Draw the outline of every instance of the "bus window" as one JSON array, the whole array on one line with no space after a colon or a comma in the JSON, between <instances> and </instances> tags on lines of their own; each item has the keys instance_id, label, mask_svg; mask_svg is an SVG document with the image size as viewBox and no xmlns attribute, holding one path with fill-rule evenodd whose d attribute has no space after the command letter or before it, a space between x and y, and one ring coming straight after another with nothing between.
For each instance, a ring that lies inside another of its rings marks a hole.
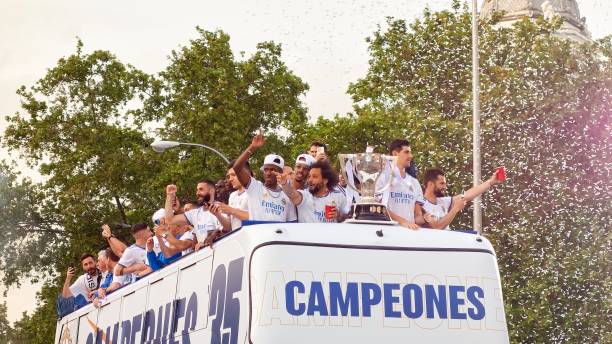
<instances>
[{"instance_id":1,"label":"bus window","mask_svg":"<svg viewBox=\"0 0 612 344\"><path fill-rule=\"evenodd\" d=\"M182 338L192 332L207 328L208 322L209 288L211 276L212 262L212 252L209 251L205 257L194 264L182 267L179 274L179 280L176 297L177 309L175 323L176 324L174 333L176 338ZM182 343L184 341L178 340Z\"/></svg>"},{"instance_id":2,"label":"bus window","mask_svg":"<svg viewBox=\"0 0 612 344\"><path fill-rule=\"evenodd\" d=\"M80 317L79 320L78 344L94 344L96 339L97 331L97 322L98 310L93 308L90 312Z\"/></svg>"},{"instance_id":3,"label":"bus window","mask_svg":"<svg viewBox=\"0 0 612 344\"><path fill-rule=\"evenodd\" d=\"M177 271L171 271L152 280L149 286L149 293L147 306L143 321L143 343L152 343L155 338L157 343L162 342L167 342L171 331L174 309L174 298L176 289L177 277Z\"/></svg>"}]
</instances>

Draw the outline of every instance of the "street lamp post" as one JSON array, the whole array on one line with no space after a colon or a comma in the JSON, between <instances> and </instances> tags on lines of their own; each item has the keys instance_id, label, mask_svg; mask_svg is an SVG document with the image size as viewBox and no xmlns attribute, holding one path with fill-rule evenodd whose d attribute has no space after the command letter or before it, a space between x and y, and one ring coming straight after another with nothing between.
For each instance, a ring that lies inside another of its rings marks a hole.
<instances>
[{"instance_id":1,"label":"street lamp post","mask_svg":"<svg viewBox=\"0 0 612 344\"><path fill-rule=\"evenodd\" d=\"M479 94L480 90L479 79L479 62L478 39L478 0L472 0L472 76L473 110L473 185L476 186L481 183L481 179L480 122L480 99ZM477 196L473 201L473 226L478 234L482 234L482 218L481 197Z\"/></svg>"},{"instance_id":2,"label":"street lamp post","mask_svg":"<svg viewBox=\"0 0 612 344\"><path fill-rule=\"evenodd\" d=\"M229 159L217 150L204 144L188 143L172 141L156 141L151 144L152 149L157 152L161 153L170 148L174 148L180 146L194 146L204 148L209 150L215 153L220 157L228 164L230 163Z\"/></svg>"}]
</instances>

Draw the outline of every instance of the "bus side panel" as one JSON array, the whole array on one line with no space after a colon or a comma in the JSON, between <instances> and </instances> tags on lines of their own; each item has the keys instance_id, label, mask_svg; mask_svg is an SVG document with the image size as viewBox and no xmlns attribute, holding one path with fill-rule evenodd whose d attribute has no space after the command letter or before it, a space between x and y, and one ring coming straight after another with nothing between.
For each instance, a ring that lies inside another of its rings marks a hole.
<instances>
[{"instance_id":1,"label":"bus side panel","mask_svg":"<svg viewBox=\"0 0 612 344\"><path fill-rule=\"evenodd\" d=\"M335 343L339 342L362 343L380 342L383 337L385 343L427 342L436 343L508 343L508 338L495 255L482 250L408 249L398 248L383 250L367 247L362 248L274 244L261 247L253 251L250 268L252 320L250 324L250 341L255 344L285 342L298 343Z\"/></svg>"},{"instance_id":2,"label":"bus side panel","mask_svg":"<svg viewBox=\"0 0 612 344\"><path fill-rule=\"evenodd\" d=\"M120 317L116 320L120 322L119 340L118 343L142 343L142 331L143 317L148 295L148 286L144 285L138 289L125 295L122 297Z\"/></svg>"},{"instance_id":3,"label":"bus side panel","mask_svg":"<svg viewBox=\"0 0 612 344\"><path fill-rule=\"evenodd\" d=\"M208 328L208 313L210 296L209 292L210 286L213 257L212 251L208 251L204 258L194 263L180 267L175 304L175 313L174 330L175 342L182 343L190 342L195 343L199 343L202 341L193 341L193 332L202 330Z\"/></svg>"},{"instance_id":4,"label":"bus side panel","mask_svg":"<svg viewBox=\"0 0 612 344\"><path fill-rule=\"evenodd\" d=\"M222 241L214 245L214 258L212 266L212 273L210 283L210 299L207 309L198 309L198 317L205 312L208 317L208 324L205 330L190 332L191 343L222 343L235 344L244 342L248 327L248 281L245 254L239 241L230 237L227 241Z\"/></svg>"},{"instance_id":5,"label":"bus side panel","mask_svg":"<svg viewBox=\"0 0 612 344\"><path fill-rule=\"evenodd\" d=\"M56 331L56 338L55 343L60 344L66 344L75 343L78 333L78 319L73 319L62 325L59 321L58 323L58 327Z\"/></svg>"},{"instance_id":6,"label":"bus side panel","mask_svg":"<svg viewBox=\"0 0 612 344\"><path fill-rule=\"evenodd\" d=\"M172 333L173 317L175 304L174 300L176 292L178 272L176 270L162 271L164 272L150 281L146 311L143 317L143 324L142 335L144 344L167 342Z\"/></svg>"},{"instance_id":7,"label":"bus side panel","mask_svg":"<svg viewBox=\"0 0 612 344\"><path fill-rule=\"evenodd\" d=\"M85 314L79 317L78 339L77 342L79 344L95 344L98 329L97 325L98 309L93 309Z\"/></svg>"},{"instance_id":8,"label":"bus side panel","mask_svg":"<svg viewBox=\"0 0 612 344\"><path fill-rule=\"evenodd\" d=\"M112 341L112 343L119 343L119 334L120 324L117 320L119 315L121 311L121 298L113 301L102 306L100 309L98 317L97 326L99 331L102 331L102 335L98 338L104 343Z\"/></svg>"}]
</instances>

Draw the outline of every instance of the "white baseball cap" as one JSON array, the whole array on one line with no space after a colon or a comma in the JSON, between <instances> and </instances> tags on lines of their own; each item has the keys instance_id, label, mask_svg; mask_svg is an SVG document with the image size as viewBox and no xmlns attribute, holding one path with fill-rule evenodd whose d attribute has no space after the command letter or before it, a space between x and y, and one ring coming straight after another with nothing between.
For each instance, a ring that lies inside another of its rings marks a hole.
<instances>
[{"instance_id":1,"label":"white baseball cap","mask_svg":"<svg viewBox=\"0 0 612 344\"><path fill-rule=\"evenodd\" d=\"M316 162L315 158L313 157L309 154L299 154L297 158L295 164L298 165L304 165L307 167L309 167Z\"/></svg>"},{"instance_id":2,"label":"white baseball cap","mask_svg":"<svg viewBox=\"0 0 612 344\"><path fill-rule=\"evenodd\" d=\"M162 208L158 210L152 215L152 219L155 224L156 221L160 221L160 220L165 217L165 210L166 209Z\"/></svg>"},{"instance_id":3,"label":"white baseball cap","mask_svg":"<svg viewBox=\"0 0 612 344\"><path fill-rule=\"evenodd\" d=\"M274 154L269 154L264 158L264 162L261 168L262 172L264 170L264 166L267 165L273 165L280 168L282 170L284 167L284 160L280 155Z\"/></svg>"}]
</instances>

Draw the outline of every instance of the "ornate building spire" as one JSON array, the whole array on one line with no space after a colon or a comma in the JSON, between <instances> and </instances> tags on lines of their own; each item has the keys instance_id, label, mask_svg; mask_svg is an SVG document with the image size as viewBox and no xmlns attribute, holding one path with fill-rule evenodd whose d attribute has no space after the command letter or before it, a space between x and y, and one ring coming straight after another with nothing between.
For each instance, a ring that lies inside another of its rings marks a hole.
<instances>
[{"instance_id":1,"label":"ornate building spire","mask_svg":"<svg viewBox=\"0 0 612 344\"><path fill-rule=\"evenodd\" d=\"M481 9L481 18L490 19L494 12L504 12L503 16L499 24L501 26L508 26L524 17L533 18L544 15L548 16L553 12L564 19L564 23L557 33L561 37L571 39L580 42L585 42L592 41L586 25L586 19L580 16L578 5L576 0L485 0Z\"/></svg>"}]
</instances>

